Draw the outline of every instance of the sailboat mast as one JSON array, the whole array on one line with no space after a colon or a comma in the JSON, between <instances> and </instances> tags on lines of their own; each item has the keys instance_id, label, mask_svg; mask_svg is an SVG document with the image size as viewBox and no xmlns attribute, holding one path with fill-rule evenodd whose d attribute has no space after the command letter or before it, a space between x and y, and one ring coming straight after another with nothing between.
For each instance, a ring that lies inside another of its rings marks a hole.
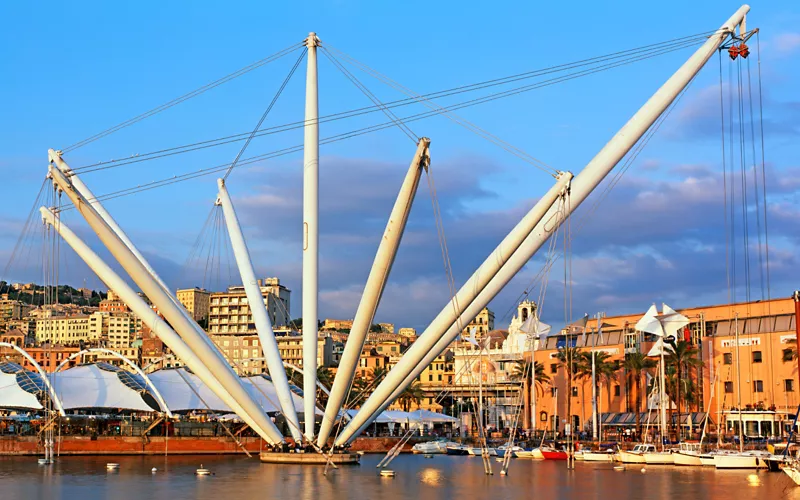
<instances>
[{"instance_id":1,"label":"sailboat mast","mask_svg":"<svg viewBox=\"0 0 800 500\"><path fill-rule=\"evenodd\" d=\"M739 420L739 448L740 452L743 451L743 425L741 405L741 372L739 352L739 339L738 316L738 312L736 312L734 320L735 332L735 364L737 372L737 404Z\"/></svg>"},{"instance_id":2,"label":"sailboat mast","mask_svg":"<svg viewBox=\"0 0 800 500\"><path fill-rule=\"evenodd\" d=\"M319 191L319 138L318 103L317 48L319 41L315 33L311 31L306 41L307 51L307 69L304 136L303 201L303 238L302 299L303 362L304 418L305 435L307 440L312 440L314 435L315 400L317 372L318 324L318 273L319 251L318 245Z\"/></svg>"},{"instance_id":3,"label":"sailboat mast","mask_svg":"<svg viewBox=\"0 0 800 500\"><path fill-rule=\"evenodd\" d=\"M591 365L592 373L592 435L593 441L597 441L598 437L598 428L597 396L596 365L596 350L595 352L597 332L593 332L592 338ZM597 317L597 331L600 329L600 315L598 312Z\"/></svg>"}]
</instances>

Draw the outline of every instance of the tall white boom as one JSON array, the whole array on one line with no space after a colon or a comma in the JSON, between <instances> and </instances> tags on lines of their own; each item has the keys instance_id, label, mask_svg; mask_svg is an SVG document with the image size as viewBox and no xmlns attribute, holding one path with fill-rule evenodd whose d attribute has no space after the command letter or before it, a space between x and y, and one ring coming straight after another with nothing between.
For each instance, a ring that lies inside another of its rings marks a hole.
<instances>
[{"instance_id":1,"label":"tall white boom","mask_svg":"<svg viewBox=\"0 0 800 500\"><path fill-rule=\"evenodd\" d=\"M678 70L635 114L571 182L568 204L564 207L552 206L525 242L527 261L550 237L553 228L562 223L565 217L581 204L654 123L713 55L721 44L744 19L750 8L745 4L688 59ZM343 445L350 441L367 426L381 410L390 404L415 377L409 374L398 385L396 373L420 373L448 344L442 345L448 336L454 339L458 334L458 325L452 325L440 343L433 348L429 342L420 345L421 336L391 371L337 439L336 444ZM461 318L472 318L493 298L484 290L481 298L471 303ZM492 287L498 291L514 276L517 271L501 273L506 281L493 281ZM419 343L420 347L413 357L409 356ZM558 214L562 209L566 214ZM424 356L424 351L429 351L428 355ZM404 364L406 358L411 360Z\"/></svg>"},{"instance_id":2,"label":"tall white boom","mask_svg":"<svg viewBox=\"0 0 800 500\"><path fill-rule=\"evenodd\" d=\"M255 429L255 424L247 414L242 411L241 407L220 384L218 380L181 338L175 332L139 295L72 231L47 208L41 206L40 210L43 220L54 228L64 240L89 267L132 311L146 325L222 400L241 417L249 425Z\"/></svg>"},{"instance_id":3,"label":"tall white boom","mask_svg":"<svg viewBox=\"0 0 800 500\"><path fill-rule=\"evenodd\" d=\"M308 440L312 440L314 436L315 396L316 392L318 336L318 272L319 250L318 244L319 234L318 224L319 214L319 137L318 104L317 48L319 40L313 31L306 40L307 52L307 69L304 138L303 201L303 258L302 281L303 382L303 388L305 397L304 412L305 435Z\"/></svg>"},{"instance_id":4,"label":"tall white boom","mask_svg":"<svg viewBox=\"0 0 800 500\"><path fill-rule=\"evenodd\" d=\"M461 330L485 305L480 306L471 316L464 315L464 309L473 310L472 305L508 260L517 254L518 249L548 210L568 188L572 173L561 173L557 182L534 206L501 242L457 293L455 298L447 304L379 385L338 437L335 444L340 446L356 436L385 408L394 400L391 396L398 393L417 376L410 377L412 372L418 374L457 337Z\"/></svg>"},{"instance_id":5,"label":"tall white boom","mask_svg":"<svg viewBox=\"0 0 800 500\"><path fill-rule=\"evenodd\" d=\"M271 378L276 390L282 412L286 419L292 435L296 442L302 442L302 436L288 381L267 309L264 303L261 290L254 271L252 261L232 202L226 188L224 179L218 179L219 197L218 202L222 206L235 258L246 294L250 309Z\"/></svg>"},{"instance_id":6,"label":"tall white boom","mask_svg":"<svg viewBox=\"0 0 800 500\"><path fill-rule=\"evenodd\" d=\"M419 139L417 150L405 177L395 203L389 217L386 228L380 243L357 310L336 374L318 436L317 445L321 447L325 445L353 380L363 346L375 314L404 232L421 176L422 170L428 166L430 140L426 138Z\"/></svg>"},{"instance_id":7,"label":"tall white boom","mask_svg":"<svg viewBox=\"0 0 800 500\"><path fill-rule=\"evenodd\" d=\"M64 192L110 252L142 291L155 305L190 348L209 369L242 409L243 413L242 417L246 416L256 425L252 428L272 445L284 441L280 432L243 386L241 381L212 345L196 324L183 312L183 308L170 299L170 294L155 280L142 263L96 212L94 208L74 187L59 169L51 164L49 174L57 186Z\"/></svg>"}]
</instances>

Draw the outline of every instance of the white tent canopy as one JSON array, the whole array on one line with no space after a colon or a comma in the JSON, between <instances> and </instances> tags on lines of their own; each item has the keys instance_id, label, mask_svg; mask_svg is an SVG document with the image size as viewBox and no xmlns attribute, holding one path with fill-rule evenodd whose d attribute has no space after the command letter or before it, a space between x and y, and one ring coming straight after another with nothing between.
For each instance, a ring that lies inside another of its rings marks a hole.
<instances>
[{"instance_id":1,"label":"white tent canopy","mask_svg":"<svg viewBox=\"0 0 800 500\"><path fill-rule=\"evenodd\" d=\"M374 421L375 423L420 424L449 423L459 422L458 418L427 410L419 410L412 412L407 412L396 410L385 410ZM358 410L353 409L345 411L351 418L356 414Z\"/></svg>"},{"instance_id":2,"label":"white tent canopy","mask_svg":"<svg viewBox=\"0 0 800 500\"><path fill-rule=\"evenodd\" d=\"M19 385L16 373L6 373L0 370L0 408L9 409L32 409L36 410L44 408L35 395L25 390Z\"/></svg>"},{"instance_id":3,"label":"white tent canopy","mask_svg":"<svg viewBox=\"0 0 800 500\"><path fill-rule=\"evenodd\" d=\"M279 412L280 410L277 392L272 382L260 375L242 379L245 384L245 388L250 392L252 396L266 412ZM299 413L304 413L304 399L292 391L291 395L295 409ZM322 416L322 412L317 408L316 413Z\"/></svg>"},{"instance_id":4,"label":"white tent canopy","mask_svg":"<svg viewBox=\"0 0 800 500\"><path fill-rule=\"evenodd\" d=\"M182 368L156 371L148 376L172 412L199 410L210 410L216 412L226 413L232 410L195 375Z\"/></svg>"},{"instance_id":5,"label":"white tent canopy","mask_svg":"<svg viewBox=\"0 0 800 500\"><path fill-rule=\"evenodd\" d=\"M114 408L126 410L148 412L156 411L143 400L140 392L123 383L121 376L127 377L131 376L128 372L103 369L97 364L74 367L64 371L49 375L57 396L65 409L94 408Z\"/></svg>"}]
</instances>

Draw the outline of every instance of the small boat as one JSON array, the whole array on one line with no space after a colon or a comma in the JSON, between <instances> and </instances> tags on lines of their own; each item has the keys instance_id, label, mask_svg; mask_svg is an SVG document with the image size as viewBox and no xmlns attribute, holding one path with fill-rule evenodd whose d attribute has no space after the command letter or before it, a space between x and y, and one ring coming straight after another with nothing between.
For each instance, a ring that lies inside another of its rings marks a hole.
<instances>
[{"instance_id":1,"label":"small boat","mask_svg":"<svg viewBox=\"0 0 800 500\"><path fill-rule=\"evenodd\" d=\"M680 466L702 466L701 457L701 450L700 443L680 442L678 451L674 452L673 455L674 464Z\"/></svg>"},{"instance_id":2,"label":"small boat","mask_svg":"<svg viewBox=\"0 0 800 500\"><path fill-rule=\"evenodd\" d=\"M419 454L443 454L447 453L447 446L458 446L458 443L449 442L445 440L437 440L435 441L428 441L415 444L412 448L412 453Z\"/></svg>"},{"instance_id":3,"label":"small boat","mask_svg":"<svg viewBox=\"0 0 800 500\"><path fill-rule=\"evenodd\" d=\"M498 457L505 457L505 453L510 450L511 456L516 457L517 452L524 451L523 447L517 446L511 446L510 449L507 445L503 445L496 448L496 452Z\"/></svg>"},{"instance_id":4,"label":"small boat","mask_svg":"<svg viewBox=\"0 0 800 500\"><path fill-rule=\"evenodd\" d=\"M106 469L109 470L117 470L120 466L120 464L118 463L107 463L106 465Z\"/></svg>"},{"instance_id":5,"label":"small boat","mask_svg":"<svg viewBox=\"0 0 800 500\"><path fill-rule=\"evenodd\" d=\"M395 472L392 470L381 470L380 472L380 476L383 477L393 477L395 476Z\"/></svg>"},{"instance_id":6,"label":"small boat","mask_svg":"<svg viewBox=\"0 0 800 500\"><path fill-rule=\"evenodd\" d=\"M584 452L582 451L576 451L573 455L574 460L579 461L584 461L585 459Z\"/></svg>"},{"instance_id":7,"label":"small boat","mask_svg":"<svg viewBox=\"0 0 800 500\"><path fill-rule=\"evenodd\" d=\"M447 445L446 448L446 455L464 456L469 455L469 449L471 448L463 445Z\"/></svg>"},{"instance_id":8,"label":"small boat","mask_svg":"<svg viewBox=\"0 0 800 500\"><path fill-rule=\"evenodd\" d=\"M616 460L626 464L646 464L644 453L655 453L657 448L652 444L636 444L632 450L619 450L616 455Z\"/></svg>"},{"instance_id":9,"label":"small boat","mask_svg":"<svg viewBox=\"0 0 800 500\"><path fill-rule=\"evenodd\" d=\"M567 460L568 456L566 452L562 450L542 450L541 452L545 460Z\"/></svg>"},{"instance_id":10,"label":"small boat","mask_svg":"<svg viewBox=\"0 0 800 500\"><path fill-rule=\"evenodd\" d=\"M518 458L522 458L533 459L533 451L531 450L527 450L523 449L523 450L515 452L515 457Z\"/></svg>"},{"instance_id":11,"label":"small boat","mask_svg":"<svg viewBox=\"0 0 800 500\"><path fill-rule=\"evenodd\" d=\"M208 469L204 468L202 464L201 463L200 468L196 469L195 475L200 476L208 476L213 475L211 471Z\"/></svg>"},{"instance_id":12,"label":"small boat","mask_svg":"<svg viewBox=\"0 0 800 500\"><path fill-rule=\"evenodd\" d=\"M714 461L716 469L764 469L768 468L767 459L772 455L768 452L764 451L746 451L744 452L721 452L714 454Z\"/></svg>"},{"instance_id":13,"label":"small boat","mask_svg":"<svg viewBox=\"0 0 800 500\"><path fill-rule=\"evenodd\" d=\"M610 450L603 450L595 451L587 450L583 451L583 460L587 462L612 462L614 457L614 451L609 449Z\"/></svg>"}]
</instances>

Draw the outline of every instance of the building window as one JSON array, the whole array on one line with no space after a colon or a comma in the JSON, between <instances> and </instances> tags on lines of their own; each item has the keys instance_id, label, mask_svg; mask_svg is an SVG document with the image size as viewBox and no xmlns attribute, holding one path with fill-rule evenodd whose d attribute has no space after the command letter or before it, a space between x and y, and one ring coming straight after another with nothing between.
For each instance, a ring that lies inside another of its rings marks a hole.
<instances>
[{"instance_id":1,"label":"building window","mask_svg":"<svg viewBox=\"0 0 800 500\"><path fill-rule=\"evenodd\" d=\"M724 384L725 393L733 393L733 382L729 381L726 381Z\"/></svg>"},{"instance_id":2,"label":"building window","mask_svg":"<svg viewBox=\"0 0 800 500\"><path fill-rule=\"evenodd\" d=\"M755 363L761 363L762 361L762 352L760 351L753 351L752 354L752 362Z\"/></svg>"},{"instance_id":3,"label":"building window","mask_svg":"<svg viewBox=\"0 0 800 500\"><path fill-rule=\"evenodd\" d=\"M550 373L553 374L557 373L558 369L558 365L556 364L550 364Z\"/></svg>"},{"instance_id":4,"label":"building window","mask_svg":"<svg viewBox=\"0 0 800 500\"><path fill-rule=\"evenodd\" d=\"M620 396L621 392L621 390L620 385L615 385L614 388L614 396Z\"/></svg>"},{"instance_id":5,"label":"building window","mask_svg":"<svg viewBox=\"0 0 800 500\"><path fill-rule=\"evenodd\" d=\"M732 353L724 353L723 356L723 360L724 364L729 365L731 365L733 361L733 357Z\"/></svg>"},{"instance_id":6,"label":"building window","mask_svg":"<svg viewBox=\"0 0 800 500\"><path fill-rule=\"evenodd\" d=\"M782 354L782 358L783 362L789 362L793 360L794 358L794 350L790 348L786 348L788 349L783 349Z\"/></svg>"},{"instance_id":7,"label":"building window","mask_svg":"<svg viewBox=\"0 0 800 500\"><path fill-rule=\"evenodd\" d=\"M556 397L557 395L557 388L553 386L551 386L551 396Z\"/></svg>"},{"instance_id":8,"label":"building window","mask_svg":"<svg viewBox=\"0 0 800 500\"><path fill-rule=\"evenodd\" d=\"M763 381L761 380L754 380L753 383L753 392L758 393L764 392L763 391Z\"/></svg>"},{"instance_id":9,"label":"building window","mask_svg":"<svg viewBox=\"0 0 800 500\"><path fill-rule=\"evenodd\" d=\"M794 392L794 380L792 379L785 379L784 382L784 391L787 392Z\"/></svg>"},{"instance_id":10,"label":"building window","mask_svg":"<svg viewBox=\"0 0 800 500\"><path fill-rule=\"evenodd\" d=\"M578 387L573 386L572 389L572 395L573 397L577 397L578 395Z\"/></svg>"}]
</instances>

